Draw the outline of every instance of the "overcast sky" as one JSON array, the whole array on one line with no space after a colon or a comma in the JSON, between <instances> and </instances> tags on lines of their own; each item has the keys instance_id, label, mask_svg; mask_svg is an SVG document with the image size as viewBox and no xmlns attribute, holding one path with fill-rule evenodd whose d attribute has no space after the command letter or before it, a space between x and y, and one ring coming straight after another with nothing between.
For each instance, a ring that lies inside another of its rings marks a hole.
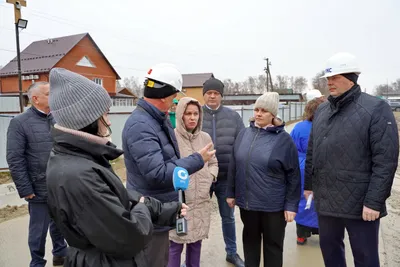
<instances>
[{"instance_id":1,"label":"overcast sky","mask_svg":"<svg viewBox=\"0 0 400 267\"><path fill-rule=\"evenodd\" d=\"M362 71L359 82L370 94L376 85L393 81L400 77L400 0L347 0L324 1L320 0L206 0L198 1L178 0L114 1L88 0L27 0L27 7L22 9L22 17L29 20L28 28L21 32L21 51L33 41L49 38L88 32L122 77L135 76L142 78L145 72L151 65L161 62L168 62L176 64L182 73L212 72L220 79L230 78L235 81L245 80L247 76L262 74L265 64L264 57L269 57L272 63L271 70L272 76L278 75L303 76L310 80L318 71L322 70L327 59L336 52L351 52L358 58ZM15 47L14 17L12 5L0 0L0 65L6 65L15 55Z\"/></svg>"}]
</instances>

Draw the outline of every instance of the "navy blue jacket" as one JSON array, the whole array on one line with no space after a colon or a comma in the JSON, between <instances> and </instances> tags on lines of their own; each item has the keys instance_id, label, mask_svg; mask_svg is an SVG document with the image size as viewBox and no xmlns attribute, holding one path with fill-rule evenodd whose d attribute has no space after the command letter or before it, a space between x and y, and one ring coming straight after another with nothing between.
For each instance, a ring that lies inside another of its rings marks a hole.
<instances>
[{"instance_id":1,"label":"navy blue jacket","mask_svg":"<svg viewBox=\"0 0 400 267\"><path fill-rule=\"evenodd\" d=\"M205 106L203 106L204 115L203 120L203 125L202 130L210 135L213 141L214 146L216 150L216 155L218 162L219 171L218 176L218 181L226 180L229 166L229 161L231 156L234 143L236 138L241 130L245 128L243 121L239 114L235 111L229 108L225 107L221 105L217 110L212 110Z\"/></svg>"},{"instance_id":2,"label":"navy blue jacket","mask_svg":"<svg viewBox=\"0 0 400 267\"><path fill-rule=\"evenodd\" d=\"M399 139L397 123L389 105L383 100L362 92L359 84L337 98L329 97L327 102L321 104L315 114L308 144L306 159L304 190L313 190L316 210L320 215L354 219L362 219L363 206L380 212L380 217L387 216L386 200L390 195L394 177L398 166L399 150Z\"/></svg>"},{"instance_id":3,"label":"navy blue jacket","mask_svg":"<svg viewBox=\"0 0 400 267\"><path fill-rule=\"evenodd\" d=\"M246 128L240 132L238 137L235 142L231 161L228 174L228 198L235 198L236 203L239 207L247 210L267 212L288 211L297 212L301 192L301 182L297 149L292 139L288 133L284 131L284 125L264 129L256 127L252 121L250 127Z\"/></svg>"},{"instance_id":4,"label":"navy blue jacket","mask_svg":"<svg viewBox=\"0 0 400 267\"><path fill-rule=\"evenodd\" d=\"M172 181L174 168L177 166L187 169L190 174L194 173L203 168L204 162L200 154L195 153L185 158L180 159L179 151L174 131L170 122L166 114L160 111L151 104L140 98L135 109L127 120L122 133L122 139L125 163L127 171L127 188L135 190L147 196L153 197L164 203L178 200L178 193L174 189Z\"/></svg>"},{"instance_id":5,"label":"navy blue jacket","mask_svg":"<svg viewBox=\"0 0 400 267\"><path fill-rule=\"evenodd\" d=\"M32 106L23 113L18 115L11 120L7 133L7 154L6 158L12 178L16 186L20 197L22 198L32 194L37 195L32 199L27 201L32 202L47 202L46 175L47 163L53 144L51 134L51 126L55 124L51 115L44 114Z\"/></svg>"}]
</instances>

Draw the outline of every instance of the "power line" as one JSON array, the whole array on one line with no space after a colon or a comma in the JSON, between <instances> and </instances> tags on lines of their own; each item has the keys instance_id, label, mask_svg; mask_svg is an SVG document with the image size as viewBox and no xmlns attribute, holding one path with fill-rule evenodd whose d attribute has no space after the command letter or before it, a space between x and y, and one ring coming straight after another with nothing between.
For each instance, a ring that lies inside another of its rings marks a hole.
<instances>
[{"instance_id":1,"label":"power line","mask_svg":"<svg viewBox=\"0 0 400 267\"><path fill-rule=\"evenodd\" d=\"M29 11L30 14L34 16L38 17L63 24L69 25L74 27L83 29L86 31L90 30L93 31L100 31L104 34L105 29L97 29L90 27L84 26L86 27L82 27L81 22L76 21L77 24L75 24L71 23L71 20L51 15L40 11L34 10L30 8L26 8L26 11ZM115 29L114 31L108 30L106 30L108 35L113 37L113 38L129 42L133 44L137 43L141 39L138 39L134 41L130 39L124 38L120 36L115 35ZM172 48L175 50L174 46L164 43L158 42L154 40L151 40L152 43L155 43ZM0 7L7 8L9 8L3 5L0 5ZM53 17L53 18L49 18L48 16ZM53 19L55 18L59 18L57 19Z\"/></svg>"}]
</instances>

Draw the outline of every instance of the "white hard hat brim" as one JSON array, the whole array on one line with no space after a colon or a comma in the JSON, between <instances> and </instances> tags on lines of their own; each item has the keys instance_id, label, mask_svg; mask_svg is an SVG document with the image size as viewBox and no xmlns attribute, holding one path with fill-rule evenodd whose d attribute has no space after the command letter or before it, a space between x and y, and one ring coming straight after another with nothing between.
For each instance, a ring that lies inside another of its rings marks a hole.
<instances>
[{"instance_id":1,"label":"white hard hat brim","mask_svg":"<svg viewBox=\"0 0 400 267\"><path fill-rule=\"evenodd\" d=\"M349 70L347 71L342 71L338 72L326 73L322 76L321 75L320 79L325 78L326 78L338 75L350 73L354 73L358 75L362 74L361 73L360 71L356 70Z\"/></svg>"}]
</instances>

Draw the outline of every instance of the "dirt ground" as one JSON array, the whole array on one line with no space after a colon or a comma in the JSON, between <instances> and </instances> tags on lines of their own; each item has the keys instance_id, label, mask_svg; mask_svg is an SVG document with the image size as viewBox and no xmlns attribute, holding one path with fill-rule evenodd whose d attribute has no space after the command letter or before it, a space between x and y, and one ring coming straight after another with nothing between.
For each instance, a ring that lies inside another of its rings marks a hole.
<instances>
[{"instance_id":1,"label":"dirt ground","mask_svg":"<svg viewBox=\"0 0 400 267\"><path fill-rule=\"evenodd\" d=\"M28 214L28 205L26 204L19 206L10 206L8 205L0 210L0 223L4 222L5 221L13 219L20 216Z\"/></svg>"},{"instance_id":2,"label":"dirt ground","mask_svg":"<svg viewBox=\"0 0 400 267\"><path fill-rule=\"evenodd\" d=\"M126 170L123 157L119 157L119 158L111 162L112 167L118 176L121 178L122 182L126 182Z\"/></svg>"},{"instance_id":3,"label":"dirt ground","mask_svg":"<svg viewBox=\"0 0 400 267\"><path fill-rule=\"evenodd\" d=\"M0 184L4 184L11 183L12 181L12 179L9 172L0 172Z\"/></svg>"},{"instance_id":4,"label":"dirt ground","mask_svg":"<svg viewBox=\"0 0 400 267\"><path fill-rule=\"evenodd\" d=\"M11 206L7 205L6 207L0 209L0 223L26 214L28 213L28 208L26 204L19 206ZM0 184L6 184L11 183L13 182L9 172L0 172Z\"/></svg>"}]
</instances>

